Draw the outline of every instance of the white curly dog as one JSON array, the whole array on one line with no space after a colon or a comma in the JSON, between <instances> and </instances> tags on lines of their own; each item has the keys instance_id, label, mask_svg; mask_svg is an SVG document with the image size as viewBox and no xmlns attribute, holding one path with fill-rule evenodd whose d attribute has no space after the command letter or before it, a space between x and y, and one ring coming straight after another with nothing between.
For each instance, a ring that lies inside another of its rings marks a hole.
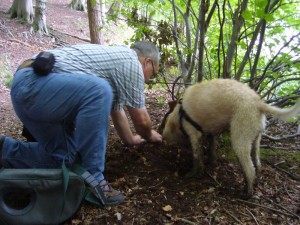
<instances>
[{"instance_id":1,"label":"white curly dog","mask_svg":"<svg viewBox=\"0 0 300 225\"><path fill-rule=\"evenodd\" d=\"M203 136L214 137L210 139L211 143L209 156L211 160L215 158L215 135L229 129L232 147L236 154L243 169L247 183L245 199L253 196L253 185L256 174L261 168L261 164L259 154L259 150L261 135L265 127L265 115L271 115L276 118L286 121L300 113L300 100L294 107L281 109L267 104L262 101L256 92L244 84L235 80L223 79L216 79L218 80L205 81L191 86L186 89L181 102L177 104L172 112L167 118L165 127L163 131L163 137L166 142L170 144L175 144L180 142L180 140L188 139L192 145L193 153L193 170L186 176L202 176L204 167L203 158L203 153L199 143Z\"/></svg>"}]
</instances>

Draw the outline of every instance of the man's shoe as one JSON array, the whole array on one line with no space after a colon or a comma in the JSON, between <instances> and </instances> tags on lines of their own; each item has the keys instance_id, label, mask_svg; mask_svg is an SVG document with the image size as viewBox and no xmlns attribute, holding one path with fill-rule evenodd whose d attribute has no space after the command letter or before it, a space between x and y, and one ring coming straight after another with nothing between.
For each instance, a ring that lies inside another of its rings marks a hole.
<instances>
[{"instance_id":1,"label":"man's shoe","mask_svg":"<svg viewBox=\"0 0 300 225\"><path fill-rule=\"evenodd\" d=\"M113 205L121 203L124 201L125 197L122 193L118 191L113 189L106 180L102 180L100 183L100 186L103 192L106 199L106 205Z\"/></svg>"}]
</instances>

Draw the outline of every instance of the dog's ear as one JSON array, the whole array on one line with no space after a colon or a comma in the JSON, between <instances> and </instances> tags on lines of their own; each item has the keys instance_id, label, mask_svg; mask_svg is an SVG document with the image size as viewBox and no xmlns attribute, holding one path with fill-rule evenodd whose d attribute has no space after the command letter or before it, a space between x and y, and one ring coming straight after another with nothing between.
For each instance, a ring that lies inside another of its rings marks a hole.
<instances>
[{"instance_id":1,"label":"dog's ear","mask_svg":"<svg viewBox=\"0 0 300 225\"><path fill-rule=\"evenodd\" d=\"M162 134L164 128L166 124L167 119L169 114L173 112L178 102L177 100L173 100L173 101L168 102L169 108L168 112L165 115L161 123L158 128L158 132Z\"/></svg>"},{"instance_id":2,"label":"dog's ear","mask_svg":"<svg viewBox=\"0 0 300 225\"><path fill-rule=\"evenodd\" d=\"M173 112L173 111L176 106L178 102L179 101L176 100L168 102L169 108L168 114L169 113Z\"/></svg>"}]
</instances>

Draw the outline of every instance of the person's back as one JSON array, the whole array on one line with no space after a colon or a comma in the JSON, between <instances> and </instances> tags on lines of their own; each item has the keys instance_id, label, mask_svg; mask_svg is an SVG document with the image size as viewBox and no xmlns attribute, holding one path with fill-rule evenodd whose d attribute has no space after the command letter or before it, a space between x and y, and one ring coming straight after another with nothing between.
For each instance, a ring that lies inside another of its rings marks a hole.
<instances>
[{"instance_id":1,"label":"person's back","mask_svg":"<svg viewBox=\"0 0 300 225\"><path fill-rule=\"evenodd\" d=\"M123 194L113 189L104 178L105 158L109 119L110 114L115 127L124 143L130 145L139 145L146 140L152 142L162 142L162 136L151 128L151 120L145 106L144 84L158 69L159 53L157 48L149 42L136 42L132 49L122 46L104 46L92 44L76 45L46 51L54 54L54 67L45 74L41 75L28 63L24 66L20 66L13 79L11 91L11 97L15 112L25 126L38 142L29 142L17 141L11 138L0 135L0 159L4 167L23 168L59 168L63 159L67 166L71 166L77 158L80 158L82 166L91 173L105 194L107 204L114 204L121 203L125 198ZM132 133L123 106L127 106L137 134Z\"/></svg>"},{"instance_id":2,"label":"person's back","mask_svg":"<svg viewBox=\"0 0 300 225\"><path fill-rule=\"evenodd\" d=\"M78 45L73 45L61 48L47 50L47 52L50 52L54 54L56 61L53 71L56 72L81 72L88 73L92 75L101 76L101 77L106 76L105 74L109 73L121 64L131 62L129 61L137 62L137 57L133 50L125 46L108 46L96 44L80 44Z\"/></svg>"}]
</instances>

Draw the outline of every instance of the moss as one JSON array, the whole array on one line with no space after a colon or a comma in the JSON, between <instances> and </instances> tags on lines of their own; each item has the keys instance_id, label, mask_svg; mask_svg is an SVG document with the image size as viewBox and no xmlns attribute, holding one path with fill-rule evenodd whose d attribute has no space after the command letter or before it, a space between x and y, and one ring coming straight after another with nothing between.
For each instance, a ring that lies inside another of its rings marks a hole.
<instances>
[{"instance_id":1,"label":"moss","mask_svg":"<svg viewBox=\"0 0 300 225\"><path fill-rule=\"evenodd\" d=\"M260 155L261 161L265 161L269 162L274 165L278 165L281 168L287 170L292 170L298 172L296 173L300 173L300 153L299 151L295 151L279 150L261 148L260 151ZM234 151L232 148L229 135L227 132L226 134L224 134L220 137L217 149L217 154L219 159L224 159L233 162L238 162L238 160Z\"/></svg>"},{"instance_id":2,"label":"moss","mask_svg":"<svg viewBox=\"0 0 300 225\"><path fill-rule=\"evenodd\" d=\"M262 162L264 160L269 162L274 165L280 166L280 168L287 170L294 170L298 172L296 173L300 173L300 152L298 151L291 151L283 150L275 149L277 150L271 149L261 149L260 154Z\"/></svg>"},{"instance_id":3,"label":"moss","mask_svg":"<svg viewBox=\"0 0 300 225\"><path fill-rule=\"evenodd\" d=\"M230 161L237 162L238 160L234 151L232 148L231 143L230 137L229 133L223 133L219 138L218 140L217 153L218 158L220 159L222 158Z\"/></svg>"}]
</instances>

